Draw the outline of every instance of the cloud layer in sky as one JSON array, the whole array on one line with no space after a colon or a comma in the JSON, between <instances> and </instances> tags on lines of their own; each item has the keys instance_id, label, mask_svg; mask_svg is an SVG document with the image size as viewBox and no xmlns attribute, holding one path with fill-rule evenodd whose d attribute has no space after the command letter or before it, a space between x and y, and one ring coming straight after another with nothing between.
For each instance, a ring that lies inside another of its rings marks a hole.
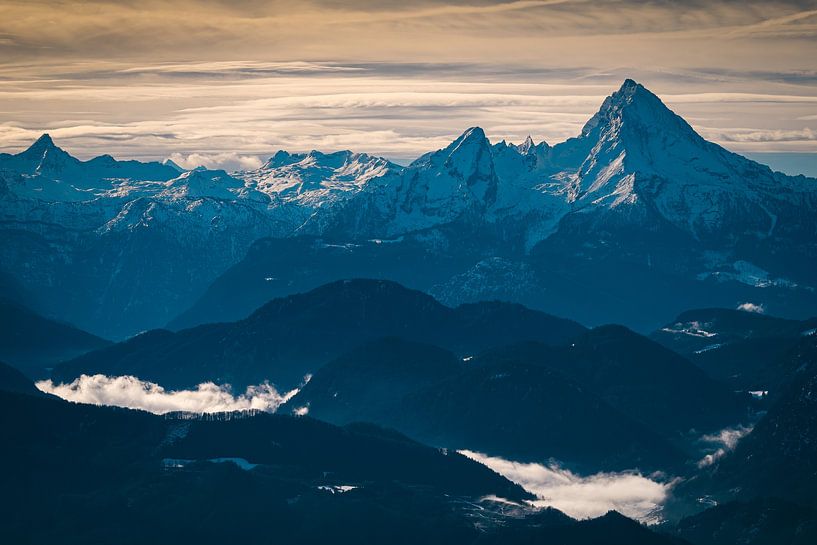
<instances>
[{"instance_id":1,"label":"cloud layer in sky","mask_svg":"<svg viewBox=\"0 0 817 545\"><path fill-rule=\"evenodd\" d=\"M615 510L629 517L647 523L660 522L660 508L668 496L672 483L663 483L635 472L603 473L582 477L556 465L546 465L534 463L520 463L463 449L460 453L483 464L536 495L535 505L554 507L573 517L582 519L599 517L611 510Z\"/></svg>"},{"instance_id":2,"label":"cloud layer in sky","mask_svg":"<svg viewBox=\"0 0 817 545\"><path fill-rule=\"evenodd\" d=\"M0 150L17 151L46 130L63 146L83 158L107 152L123 158L159 159L176 154L182 163L234 168L255 164L281 148L293 151L353 149L404 161L447 144L465 128L479 124L493 140L521 141L529 134L554 144L573 135L625 77L634 77L655 92L705 136L741 152L817 152L817 63L813 54L817 40L817 1L742 2L731 0L681 2L621 0L511 0L303 1L97 1L11 1L0 7Z\"/></svg>"},{"instance_id":3,"label":"cloud layer in sky","mask_svg":"<svg viewBox=\"0 0 817 545\"><path fill-rule=\"evenodd\" d=\"M99 375L83 375L69 384L54 384L50 379L36 382L37 389L72 402L123 407L143 410L156 414L162 414L179 411L183 412L206 413L252 410L275 412L279 406L295 395L298 389L280 394L271 384L262 384L248 387L243 394L234 394L228 385L217 385L211 382L199 384L194 390L169 391L155 383L144 381L132 376L110 377Z\"/></svg>"}]
</instances>

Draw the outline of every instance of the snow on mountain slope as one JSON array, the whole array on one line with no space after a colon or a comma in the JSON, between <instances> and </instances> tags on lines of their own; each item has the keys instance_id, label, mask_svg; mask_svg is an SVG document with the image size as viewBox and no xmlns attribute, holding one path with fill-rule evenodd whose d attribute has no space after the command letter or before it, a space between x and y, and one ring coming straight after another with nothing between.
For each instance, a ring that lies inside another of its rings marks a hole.
<instances>
[{"instance_id":1,"label":"snow on mountain slope","mask_svg":"<svg viewBox=\"0 0 817 545\"><path fill-rule=\"evenodd\" d=\"M338 205L360 193L373 180L379 178L394 180L403 171L401 167L382 158L352 152L348 150L325 154L314 150L305 154L291 154L285 151L277 151L260 169L235 173L236 177L242 179L249 191L259 192L271 200L267 211L278 220L287 224L291 233L321 234L325 232Z\"/></svg>"},{"instance_id":2,"label":"snow on mountain slope","mask_svg":"<svg viewBox=\"0 0 817 545\"><path fill-rule=\"evenodd\" d=\"M250 201L296 233L322 234L331 228L334 237L389 237L456 222L491 225L516 231L527 250L556 231L562 218L573 211L591 212L627 208L625 215L642 222L655 215L696 238L736 231L769 236L778 228L781 215L792 216L793 208L817 208L817 193L813 179L785 176L706 141L642 85L628 79L586 124L580 136L551 147L545 142L536 145L530 137L519 146L503 142L491 145L481 128L471 127L446 148L424 155L405 169L379 157L349 152L291 154L280 150L257 170L228 174L222 171L197 170L180 173L175 165L116 160L106 155L82 163L61 149L46 134L20 155L0 155L0 168L9 190L21 200L63 202L105 199L120 207L128 200L144 197L165 201L210 198L237 202Z\"/></svg>"},{"instance_id":3,"label":"snow on mountain slope","mask_svg":"<svg viewBox=\"0 0 817 545\"><path fill-rule=\"evenodd\" d=\"M521 238L535 242L552 232L568 207L564 197L553 191L553 168L547 160L548 147L545 142L535 146L531 141L520 146L510 145L503 142L492 146L481 128L474 127L467 130L447 147L420 157L397 176L385 176L371 180L359 193L351 197L335 222L330 225L333 230L364 237L393 237L420 230L452 224L466 225L478 229L486 227L490 230L502 228L520 233Z\"/></svg>"},{"instance_id":4,"label":"snow on mountain slope","mask_svg":"<svg viewBox=\"0 0 817 545\"><path fill-rule=\"evenodd\" d=\"M732 239L745 233L769 238L778 227L780 217L794 218L799 224L786 226L797 231L814 229L814 220L801 221L797 209L817 207L817 185L814 180L783 175L704 140L684 120L672 112L654 94L632 80L627 80L586 124L580 136L551 147L546 143L535 144L530 137L520 146L501 142L492 146L479 127L470 128L447 147L420 157L398 176L375 178L350 198L345 220L331 225L346 236L394 236L460 221L512 233L529 249L555 232L561 220L571 212L602 213L613 211L619 221L654 224L661 220L696 239Z\"/></svg>"},{"instance_id":5,"label":"snow on mountain slope","mask_svg":"<svg viewBox=\"0 0 817 545\"><path fill-rule=\"evenodd\" d=\"M229 175L224 170L194 170L182 174L166 183L166 189L157 194L157 198L167 197L171 199L198 198L210 197L215 199L232 200L254 196L262 202L267 202L269 199L259 192L251 192L242 181Z\"/></svg>"},{"instance_id":6,"label":"snow on mountain slope","mask_svg":"<svg viewBox=\"0 0 817 545\"><path fill-rule=\"evenodd\" d=\"M376 200L372 203L380 213L386 225L386 237L450 222L465 213L481 214L487 211L496 200L499 181L494 168L490 145L481 128L470 128L444 149L425 155L411 164L397 183L390 180L378 180L366 194L373 194Z\"/></svg>"},{"instance_id":7,"label":"snow on mountain slope","mask_svg":"<svg viewBox=\"0 0 817 545\"><path fill-rule=\"evenodd\" d=\"M162 292L173 300L161 311L169 319L219 275L241 258L253 242L261 237L321 236L343 243L414 236L414 244L426 244L430 253L445 251L468 264L443 289L454 298L475 294L481 278L492 277L490 293L540 292L546 284L552 297L561 293L557 285L566 279L584 286L601 278L596 270L602 262L631 277L634 289L639 284L629 266L647 267L646 277L681 275L695 284L734 284L768 290L817 290L817 180L780 174L706 141L643 86L629 79L605 101L578 136L553 146L528 138L521 144L491 143L479 127L470 128L445 148L424 155L405 168L384 159L348 151L296 154L279 151L257 170L230 173L200 169L184 171L171 162L118 161L106 155L82 162L56 146L47 134L17 155L0 154L0 227L5 237L0 249L5 271L13 274L30 289L73 290L71 282L104 286L104 292L72 305L109 305L107 312L85 310L66 319L115 338L120 332L95 329L92 323L127 300L130 309L141 308L138 328L162 325L148 320L151 298ZM159 286L152 283L122 286L122 269L137 262L143 275L175 279ZM166 262L155 261L148 255L155 244L167 245ZM613 300L621 295L607 282L599 288ZM520 287L503 286L521 275L527 279ZM91 262L93 275L80 269Z\"/></svg>"},{"instance_id":8,"label":"snow on mountain slope","mask_svg":"<svg viewBox=\"0 0 817 545\"><path fill-rule=\"evenodd\" d=\"M283 202L295 202L305 206L320 206L330 200L347 193L359 191L372 179L386 175L392 172L400 172L403 168L379 157L345 151L326 154L314 150L306 154L291 154L285 151L279 151L268 160L266 164L256 170L236 174L246 181L248 185L268 195L275 195Z\"/></svg>"},{"instance_id":9,"label":"snow on mountain slope","mask_svg":"<svg viewBox=\"0 0 817 545\"><path fill-rule=\"evenodd\" d=\"M4 176L27 181L35 180L34 186L41 193L37 198L44 200L65 200L69 193L62 190L59 185L67 185L79 192L92 189L99 190L109 189L116 180L144 181L149 180L166 181L178 175L178 170L170 166L156 162L118 161L109 155L103 155L87 161L82 161L72 156L57 146L48 134L43 134L32 146L17 155L0 154L0 171ZM54 193L49 192L56 187L60 189ZM83 193L74 193L78 198ZM46 182L57 182L56 186Z\"/></svg>"},{"instance_id":10,"label":"snow on mountain slope","mask_svg":"<svg viewBox=\"0 0 817 545\"><path fill-rule=\"evenodd\" d=\"M785 176L703 139L683 119L672 112L652 93L632 80L627 80L618 91L605 100L601 108L585 126L580 137L556 146L553 154L569 156L588 151L578 170L567 177L569 198L582 208L591 210L596 207L613 208L624 205L653 207L665 219L678 228L700 238L726 230L754 231L763 236L770 236L776 227L779 215L791 206L812 208L817 204L814 180Z\"/></svg>"}]
</instances>

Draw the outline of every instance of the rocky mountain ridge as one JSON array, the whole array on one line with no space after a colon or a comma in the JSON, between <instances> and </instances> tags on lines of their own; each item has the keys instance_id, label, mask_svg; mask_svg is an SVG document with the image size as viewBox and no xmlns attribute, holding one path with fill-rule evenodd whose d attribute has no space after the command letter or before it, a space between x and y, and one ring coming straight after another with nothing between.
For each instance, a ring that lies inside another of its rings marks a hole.
<instances>
[{"instance_id":1,"label":"rocky mountain ridge","mask_svg":"<svg viewBox=\"0 0 817 545\"><path fill-rule=\"evenodd\" d=\"M742 302L736 299L758 294L777 305L775 314L796 317L811 313L802 308L816 302L817 274L817 180L781 174L706 141L643 86L628 79L586 124L579 136L553 146L528 139L521 145L490 142L481 128L471 127L446 148L424 155L405 168L369 155L350 152L292 154L279 150L260 169L231 173L198 169L182 172L172 164L118 161L107 155L82 162L61 149L46 134L21 154L0 154L0 228L4 234L0 252L7 269L29 290L45 293L64 318L98 334L117 338L166 323L199 300L213 281L246 256L250 246L261 238L321 237L331 245L354 245L374 241L403 242L407 237L431 258L456 254L469 265L447 271L445 279L419 280L417 287L450 297L449 303L511 295L550 312L565 314L564 282L587 286L594 301L610 298L595 315L588 302L578 301L579 319L595 323L618 320L639 327L632 317L615 315L614 300L630 300L648 275L651 290L688 288L700 293L694 306L726 306ZM523 293L506 279L527 270ZM619 271L622 282L611 282L599 269ZM726 283L729 300L713 299ZM154 256L157 239L167 251ZM361 276L377 276L376 270L363 270ZM643 321L655 327L657 317L651 316ZM684 310L672 304L667 312ZM80 294L68 300L64 292Z\"/></svg>"}]
</instances>

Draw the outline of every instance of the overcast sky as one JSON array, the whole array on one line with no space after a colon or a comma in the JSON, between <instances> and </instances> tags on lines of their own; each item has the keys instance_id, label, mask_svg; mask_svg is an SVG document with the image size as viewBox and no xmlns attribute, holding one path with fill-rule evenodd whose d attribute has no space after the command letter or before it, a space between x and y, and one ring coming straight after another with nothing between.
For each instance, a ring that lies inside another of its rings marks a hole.
<instances>
[{"instance_id":1,"label":"overcast sky","mask_svg":"<svg viewBox=\"0 0 817 545\"><path fill-rule=\"evenodd\" d=\"M46 130L64 148L83 159L106 152L122 158L162 158L171 156L188 166L252 167L281 147L293 151L350 149L383 155L403 162L444 145L469 126L481 125L492 140L522 141L526 135L554 144L578 133L582 125L626 76L645 84L706 137L742 153L777 152L764 157L801 171L817 168L817 2L576 0L460 1L423 0L189 1L48 2L3 0L0 9L0 150L17 152Z\"/></svg>"}]
</instances>

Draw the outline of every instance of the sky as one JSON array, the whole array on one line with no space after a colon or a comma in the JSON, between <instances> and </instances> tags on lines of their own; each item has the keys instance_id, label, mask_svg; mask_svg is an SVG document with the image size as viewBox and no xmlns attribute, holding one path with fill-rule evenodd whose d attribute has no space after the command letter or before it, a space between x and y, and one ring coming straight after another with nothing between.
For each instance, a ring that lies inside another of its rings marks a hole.
<instances>
[{"instance_id":1,"label":"sky","mask_svg":"<svg viewBox=\"0 0 817 545\"><path fill-rule=\"evenodd\" d=\"M787 172L817 175L817 0L771 2L727 0L702 1L476 0L304 0L300 1L222 0L46 2L5 0L0 5L0 151L19 152L45 131L70 153L84 159L107 152L119 158L154 159L172 158L184 167L254 168L278 149L297 151L347 149L381 155L402 163L445 145L470 126L481 126L492 141L521 142L527 135L555 144L577 134L602 101L630 76L657 94L706 138Z\"/></svg>"}]
</instances>

